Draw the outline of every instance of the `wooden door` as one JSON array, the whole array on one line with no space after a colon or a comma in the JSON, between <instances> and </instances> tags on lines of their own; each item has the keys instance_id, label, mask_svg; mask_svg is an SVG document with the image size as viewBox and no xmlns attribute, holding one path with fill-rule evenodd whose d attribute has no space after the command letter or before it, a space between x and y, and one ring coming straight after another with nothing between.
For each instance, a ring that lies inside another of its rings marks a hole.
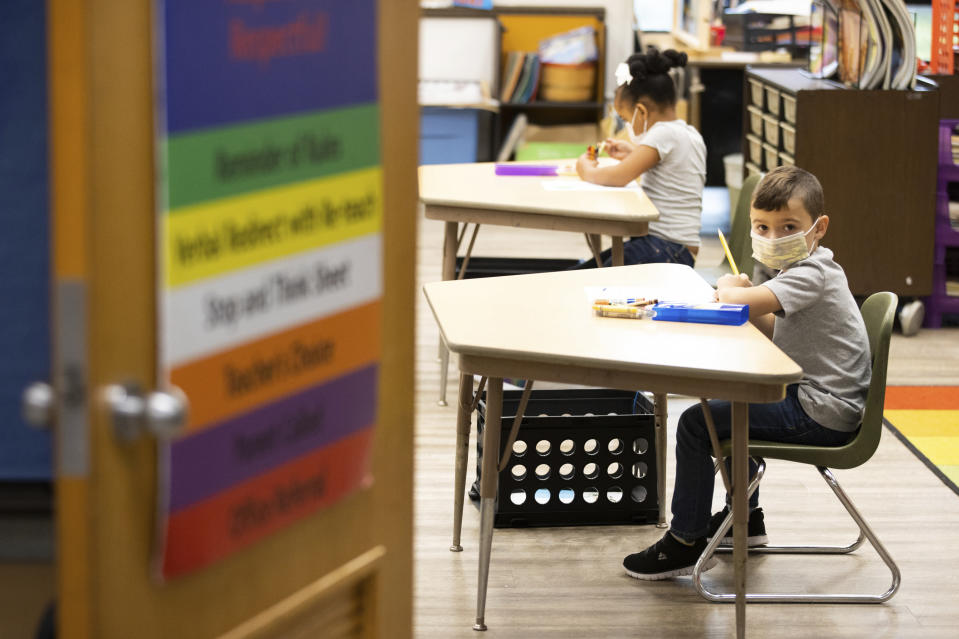
<instances>
[{"instance_id":1,"label":"wooden door","mask_svg":"<svg viewBox=\"0 0 959 639\"><path fill-rule=\"evenodd\" d=\"M50 90L53 311L58 570L58 635L61 639L256 637L410 637L412 624L412 372L417 111L416 106L417 2L382 0L376 3L379 119L382 177L382 317L377 411L369 466L372 483L198 569L161 581L156 576L158 470L156 437L137 433L127 441L118 436L106 389L119 383L146 392L158 388L158 300L157 200L156 87L153 63L157 6L125 0L48 0ZM271 1L229 2L211 0L204 5L244 5L249 11L271 11ZM337 4L316 0L319 10ZM203 399L195 391L190 403Z\"/></svg>"}]
</instances>

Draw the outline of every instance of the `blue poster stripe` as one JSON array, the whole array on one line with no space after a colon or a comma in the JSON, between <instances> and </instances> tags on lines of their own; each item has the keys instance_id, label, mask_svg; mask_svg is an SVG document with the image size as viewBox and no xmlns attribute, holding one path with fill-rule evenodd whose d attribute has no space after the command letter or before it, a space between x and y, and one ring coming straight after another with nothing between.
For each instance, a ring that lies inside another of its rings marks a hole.
<instances>
[{"instance_id":1,"label":"blue poster stripe","mask_svg":"<svg viewBox=\"0 0 959 639\"><path fill-rule=\"evenodd\" d=\"M377 37L376 0L165 0L162 11L163 30L160 59L164 60L162 93L166 108L165 129L168 134L214 126L371 102L377 100Z\"/></svg>"},{"instance_id":2,"label":"blue poster stripe","mask_svg":"<svg viewBox=\"0 0 959 639\"><path fill-rule=\"evenodd\" d=\"M306 391L269 404L212 428L173 443L170 452L170 475L171 479L169 511L174 512L334 442L373 423L376 418L378 366L373 365L348 374Z\"/></svg>"}]
</instances>

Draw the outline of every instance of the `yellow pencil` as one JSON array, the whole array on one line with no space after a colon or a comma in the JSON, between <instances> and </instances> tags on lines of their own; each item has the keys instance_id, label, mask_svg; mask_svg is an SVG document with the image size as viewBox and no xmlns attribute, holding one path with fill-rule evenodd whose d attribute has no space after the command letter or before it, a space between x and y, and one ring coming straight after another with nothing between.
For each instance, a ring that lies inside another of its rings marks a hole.
<instances>
[{"instance_id":1,"label":"yellow pencil","mask_svg":"<svg viewBox=\"0 0 959 639\"><path fill-rule=\"evenodd\" d=\"M732 256L729 248L725 238L721 230L717 229L719 239L724 250L727 259L730 265L733 274L738 276L739 272L735 262Z\"/></svg>"}]
</instances>

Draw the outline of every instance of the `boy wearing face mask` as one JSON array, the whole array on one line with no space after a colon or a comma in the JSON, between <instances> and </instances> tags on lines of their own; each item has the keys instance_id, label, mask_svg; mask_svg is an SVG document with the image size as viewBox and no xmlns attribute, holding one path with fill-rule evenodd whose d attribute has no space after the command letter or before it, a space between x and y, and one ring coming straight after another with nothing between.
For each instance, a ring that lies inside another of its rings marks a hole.
<instances>
[{"instance_id":1,"label":"boy wearing face mask","mask_svg":"<svg viewBox=\"0 0 959 639\"><path fill-rule=\"evenodd\" d=\"M803 380L787 387L786 398L780 402L749 405L749 438L762 440L838 447L851 439L860 424L871 374L870 351L865 325L841 267L833 259L833 252L820 245L830 220L824 213L822 188L816 177L801 168L786 166L774 169L764 177L755 190L750 213L754 259L780 272L772 279L754 287L746 276L724 275L717 283L718 301L750 305L750 320L803 369ZM712 450L702 409L698 404L682 413L677 431L676 468L670 529L662 539L645 551L627 556L623 563L628 575L647 580L691 574L696 561L728 512L728 499L726 509L710 517L714 480ZM767 539L757 491L751 496L747 540L750 546L766 544ZM731 414L729 401L709 401L719 439L731 437ZM750 475L757 471L750 459Z\"/></svg>"},{"instance_id":2,"label":"boy wearing face mask","mask_svg":"<svg viewBox=\"0 0 959 639\"><path fill-rule=\"evenodd\" d=\"M616 69L617 88L613 106L618 116L625 122L631 141L610 138L605 142L608 154L620 163L601 167L587 152L577 160L576 170L583 180L602 185L623 187L638 179L643 189L660 213L659 219L649 224L648 235L632 239L624 244L624 264L671 262L692 266L699 248L703 190L705 183L706 150L701 134L676 115L676 91L669 70L687 65L687 54L669 50L661 52L651 47L647 53L633 55ZM601 255L605 265L610 263L610 250ZM591 258L580 265L585 268L596 265Z\"/></svg>"}]
</instances>

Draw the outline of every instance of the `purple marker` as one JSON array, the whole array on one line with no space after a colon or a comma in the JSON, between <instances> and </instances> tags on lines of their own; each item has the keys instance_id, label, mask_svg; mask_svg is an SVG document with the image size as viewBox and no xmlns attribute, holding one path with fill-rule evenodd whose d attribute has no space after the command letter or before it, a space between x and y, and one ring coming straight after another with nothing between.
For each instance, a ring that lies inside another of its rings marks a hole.
<instances>
[{"instance_id":1,"label":"purple marker","mask_svg":"<svg viewBox=\"0 0 959 639\"><path fill-rule=\"evenodd\" d=\"M558 175L558 167L554 165L534 165L512 164L495 164L495 174L506 176L554 176Z\"/></svg>"}]
</instances>

